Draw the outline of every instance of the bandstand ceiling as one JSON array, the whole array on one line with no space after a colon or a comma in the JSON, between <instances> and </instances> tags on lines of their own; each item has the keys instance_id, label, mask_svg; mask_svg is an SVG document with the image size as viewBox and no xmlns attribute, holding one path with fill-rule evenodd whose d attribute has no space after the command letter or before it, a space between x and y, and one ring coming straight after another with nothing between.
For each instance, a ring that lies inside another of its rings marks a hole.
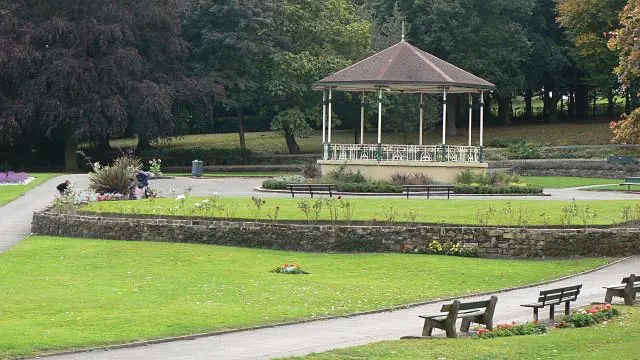
<instances>
[{"instance_id":1,"label":"bandstand ceiling","mask_svg":"<svg viewBox=\"0 0 640 360\"><path fill-rule=\"evenodd\" d=\"M313 90L324 90L330 87L335 90L359 92L364 91L377 91L381 89L392 92L427 93L443 93L443 88L447 88L447 93L478 93L496 88L493 84L432 55L402 40L398 43L327 77L313 84Z\"/></svg>"}]
</instances>

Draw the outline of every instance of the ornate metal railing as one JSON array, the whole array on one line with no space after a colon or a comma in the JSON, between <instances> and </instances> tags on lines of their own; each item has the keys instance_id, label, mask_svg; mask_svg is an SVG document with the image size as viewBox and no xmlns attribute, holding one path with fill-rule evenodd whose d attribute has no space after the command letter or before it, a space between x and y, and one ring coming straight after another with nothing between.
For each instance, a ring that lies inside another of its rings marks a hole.
<instances>
[{"instance_id":1,"label":"ornate metal railing","mask_svg":"<svg viewBox=\"0 0 640 360\"><path fill-rule=\"evenodd\" d=\"M323 149L323 160L373 160L389 162L396 161L441 162L481 162L481 148L474 146L438 145L409 145L345 144L324 144Z\"/></svg>"}]
</instances>

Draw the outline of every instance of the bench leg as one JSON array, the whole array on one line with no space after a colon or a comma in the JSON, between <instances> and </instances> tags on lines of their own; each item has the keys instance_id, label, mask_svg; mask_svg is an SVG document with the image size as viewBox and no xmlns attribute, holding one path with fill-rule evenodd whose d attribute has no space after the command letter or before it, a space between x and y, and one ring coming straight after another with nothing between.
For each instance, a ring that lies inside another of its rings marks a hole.
<instances>
[{"instance_id":1,"label":"bench leg","mask_svg":"<svg viewBox=\"0 0 640 360\"><path fill-rule=\"evenodd\" d=\"M538 308L534 307L533 310L533 319L534 321L538 321L539 318L538 313Z\"/></svg>"},{"instance_id":2,"label":"bench leg","mask_svg":"<svg viewBox=\"0 0 640 360\"><path fill-rule=\"evenodd\" d=\"M470 327L471 321L472 320L467 319L463 319L461 325L460 331L464 332L468 332Z\"/></svg>"},{"instance_id":3,"label":"bench leg","mask_svg":"<svg viewBox=\"0 0 640 360\"><path fill-rule=\"evenodd\" d=\"M634 304L634 293L632 290L631 292L625 291L624 294L624 299L625 305L627 305L629 306Z\"/></svg>"},{"instance_id":4,"label":"bench leg","mask_svg":"<svg viewBox=\"0 0 640 360\"><path fill-rule=\"evenodd\" d=\"M570 302L566 301L568 302L565 302L565 315L569 315L570 313Z\"/></svg>"},{"instance_id":5,"label":"bench leg","mask_svg":"<svg viewBox=\"0 0 640 360\"><path fill-rule=\"evenodd\" d=\"M430 319L425 319L425 322L423 327L422 336L431 336L433 328L433 324Z\"/></svg>"},{"instance_id":6,"label":"bench leg","mask_svg":"<svg viewBox=\"0 0 640 360\"><path fill-rule=\"evenodd\" d=\"M550 319L553 320L555 319L555 305L550 305Z\"/></svg>"},{"instance_id":7,"label":"bench leg","mask_svg":"<svg viewBox=\"0 0 640 360\"><path fill-rule=\"evenodd\" d=\"M607 289L604 302L607 303L611 304L613 295L613 292L609 289Z\"/></svg>"},{"instance_id":8,"label":"bench leg","mask_svg":"<svg viewBox=\"0 0 640 360\"><path fill-rule=\"evenodd\" d=\"M450 322L446 321L445 322L444 326L447 338L456 338L457 336L457 332L455 326L455 318L454 321Z\"/></svg>"}]
</instances>

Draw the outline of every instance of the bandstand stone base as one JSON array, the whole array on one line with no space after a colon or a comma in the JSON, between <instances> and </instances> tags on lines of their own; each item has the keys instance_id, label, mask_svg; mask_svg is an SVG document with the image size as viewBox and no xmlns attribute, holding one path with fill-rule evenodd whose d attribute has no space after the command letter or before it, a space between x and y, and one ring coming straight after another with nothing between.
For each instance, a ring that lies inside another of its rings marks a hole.
<instances>
[{"instance_id":1,"label":"bandstand stone base","mask_svg":"<svg viewBox=\"0 0 640 360\"><path fill-rule=\"evenodd\" d=\"M406 174L421 173L429 176L438 182L451 183L455 183L456 177L465 170L470 170L476 173L482 173L487 171L488 163L437 162L401 161L386 161L367 160L317 160L323 175L338 169L342 166L346 165L350 170L355 172L359 171L366 176L375 180L390 180L394 173Z\"/></svg>"}]
</instances>

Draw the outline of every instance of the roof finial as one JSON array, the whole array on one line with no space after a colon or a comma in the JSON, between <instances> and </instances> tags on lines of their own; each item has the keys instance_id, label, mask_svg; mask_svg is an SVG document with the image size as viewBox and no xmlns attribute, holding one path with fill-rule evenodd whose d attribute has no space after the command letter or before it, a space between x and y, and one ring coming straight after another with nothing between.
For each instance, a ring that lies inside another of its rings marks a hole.
<instances>
[{"instance_id":1,"label":"roof finial","mask_svg":"<svg viewBox=\"0 0 640 360\"><path fill-rule=\"evenodd\" d=\"M405 39L405 22L403 19L402 24L402 33L401 40L404 41Z\"/></svg>"}]
</instances>

